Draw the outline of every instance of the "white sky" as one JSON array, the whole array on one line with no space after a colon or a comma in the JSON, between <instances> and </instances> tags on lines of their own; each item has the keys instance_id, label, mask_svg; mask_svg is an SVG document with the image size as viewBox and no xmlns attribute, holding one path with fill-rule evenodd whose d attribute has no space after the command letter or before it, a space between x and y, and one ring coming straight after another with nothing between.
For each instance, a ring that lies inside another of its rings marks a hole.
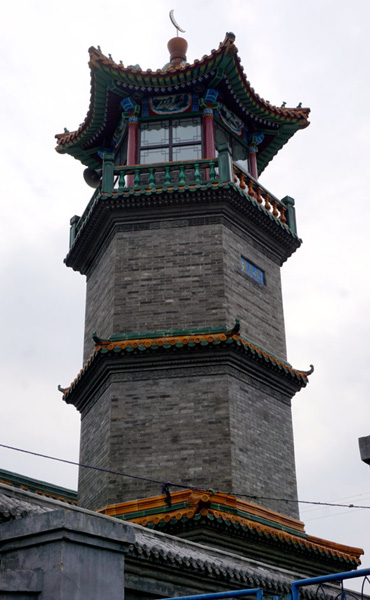
<instances>
[{"instance_id":1,"label":"white sky","mask_svg":"<svg viewBox=\"0 0 370 600\"><path fill-rule=\"evenodd\" d=\"M0 443L78 461L79 416L75 409L63 403L56 385L68 386L82 365L85 278L62 265L68 249L69 218L81 214L92 193L82 179L83 167L71 157L56 155L54 133L76 129L87 114L90 90L87 49L98 45L117 62L155 69L168 62L167 41L175 33L167 15L172 7L189 43L188 62L207 54L223 40L226 31L233 31L247 77L259 95L277 105L295 106L300 102L312 108L310 128L296 134L264 172L260 181L278 197L289 195L296 199L298 230L305 244L283 267L283 286L289 361L298 369L308 369L311 362L316 366L308 387L293 399L297 470L300 499L370 505L370 470L359 460L358 437L370 434L369 369L369 197L367 175L370 152L370 89L369 78L370 0L206 0L147 0L102 2L81 0L60 2L18 0L4 7L0 24L1 112L1 282L0 313L4 341L1 346L1 384ZM370 566L370 510L302 507L301 516L310 534L367 549L362 567ZM77 486L77 469L0 448L0 467L72 488Z\"/></svg>"}]
</instances>

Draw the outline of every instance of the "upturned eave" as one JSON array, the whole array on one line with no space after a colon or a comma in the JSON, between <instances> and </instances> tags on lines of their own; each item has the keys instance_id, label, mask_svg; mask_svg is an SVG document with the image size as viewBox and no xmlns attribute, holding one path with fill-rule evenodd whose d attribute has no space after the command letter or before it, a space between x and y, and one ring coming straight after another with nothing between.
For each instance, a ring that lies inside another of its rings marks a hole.
<instances>
[{"instance_id":1,"label":"upturned eave","mask_svg":"<svg viewBox=\"0 0 370 600\"><path fill-rule=\"evenodd\" d=\"M138 67L126 67L122 64L118 64L94 47L89 48L90 59L89 64L91 76L90 103L86 118L76 131L57 134L57 152L70 154L87 166L94 168L99 167L98 150L113 133L119 121L121 114L120 102L122 98L136 92L143 95L159 95L193 90L195 86L213 87L221 92L227 105L244 120L248 121L255 130L263 129L267 134L261 148L261 153L258 157L259 171L263 171L267 164L296 131L308 126L309 108L296 108L276 107L257 94L246 77L234 42L236 37L229 32L217 49L190 64L171 65L164 70L143 70Z\"/></svg>"},{"instance_id":2,"label":"upturned eave","mask_svg":"<svg viewBox=\"0 0 370 600\"><path fill-rule=\"evenodd\" d=\"M258 505L258 498L247 499L211 490L186 489L178 491L173 487L168 490L169 494L110 505L101 509L101 513L138 524L147 528L205 543L211 543L214 539L213 532L217 532L219 545L225 544L227 549L236 547L242 553L253 551L255 557L263 558L269 562L275 560L277 552L279 563L288 567L294 564L303 568L309 564L311 569L321 572L356 569L360 564L360 557L363 553L362 549L314 537L307 534L302 522Z\"/></svg>"},{"instance_id":3,"label":"upturned eave","mask_svg":"<svg viewBox=\"0 0 370 600\"><path fill-rule=\"evenodd\" d=\"M63 389L59 385L59 389L63 394L63 399L66 403L72 404L81 412L89 401L90 394L89 389L90 382L96 378L105 377L105 370L115 366L120 361L120 369L136 367L144 370L146 363L154 359L162 362L169 358L173 362L195 358L198 363L206 353L205 359L227 360L228 355L235 365L248 368L253 364L253 369L256 377L259 370L261 378L272 377L289 395L293 395L308 383L308 376L312 373L312 369L305 371L295 369L289 363L239 334L238 328L228 329L218 333L211 328L203 328L198 332L194 330L178 330L176 335L171 331L150 332L125 335L116 335L106 340L100 339L96 336L96 343L94 351L69 387Z\"/></svg>"}]
</instances>

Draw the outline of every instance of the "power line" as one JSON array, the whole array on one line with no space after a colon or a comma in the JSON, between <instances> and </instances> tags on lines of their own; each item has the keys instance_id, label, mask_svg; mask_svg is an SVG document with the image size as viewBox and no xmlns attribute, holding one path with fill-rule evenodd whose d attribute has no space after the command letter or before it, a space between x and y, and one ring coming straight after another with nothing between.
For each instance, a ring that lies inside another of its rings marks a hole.
<instances>
[{"instance_id":1,"label":"power line","mask_svg":"<svg viewBox=\"0 0 370 600\"><path fill-rule=\"evenodd\" d=\"M284 498L266 497L262 496L248 495L236 493L231 494L236 495L240 497L247 497L251 499L260 500L269 500L294 503L314 505L319 506L338 507L360 509L370 509L370 505L366 506L363 506L351 504L344 504L325 502L315 501L295 500Z\"/></svg>"},{"instance_id":2,"label":"power line","mask_svg":"<svg viewBox=\"0 0 370 600\"><path fill-rule=\"evenodd\" d=\"M73 461L39 453L26 450L2 444L0 444L0 447L47 459L67 464L84 468L112 474L133 479L145 481L162 485L166 483L174 487L177 487L193 489L200 489L198 488L194 488L188 485L183 485L174 483L170 483L161 481L139 476L128 474L123 472L119 472L90 465L87 465Z\"/></svg>"},{"instance_id":3,"label":"power line","mask_svg":"<svg viewBox=\"0 0 370 600\"><path fill-rule=\"evenodd\" d=\"M363 492L365 493L355 494L351 494L353 495L337 498L336 497L335 501L346 500L352 500L352 501L356 498L365 496L366 497L361 499L364 500L368 500L370 495L370 492ZM316 512L320 510L320 506L318 507L303 509L302 511L302 515L306 516L309 512L310 513ZM313 518L309 518L309 520L316 520ZM319 518L325 518L323 517L316 517ZM345 514L343 513L338 513L341 514Z\"/></svg>"},{"instance_id":4,"label":"power line","mask_svg":"<svg viewBox=\"0 0 370 600\"><path fill-rule=\"evenodd\" d=\"M304 521L306 524L315 520L319 520L324 519L335 517L346 514L347 515L348 515L348 511L340 511L342 512L337 512L330 514L323 515L318 517L310 518L305 518ZM354 507L354 512L358 512L359 511L364 510L364 508L360 508Z\"/></svg>"},{"instance_id":5,"label":"power line","mask_svg":"<svg viewBox=\"0 0 370 600\"><path fill-rule=\"evenodd\" d=\"M370 505L364 506L352 504L347 504L313 501L299 500L284 498L280 498L265 496L249 495L236 492L227 492L219 490L214 490L202 488L198 486L192 486L187 484L183 484L154 479L130 474L123 472L115 471L64 459L27 450L2 444L0 442L0 447L35 456L87 469L103 472L133 479L161 485L162 489L171 487L175 487L185 489L199 490L199 491L223 493L227 495L232 495L258 501L265 500L321 506L348 508L361 509L370 509Z\"/></svg>"}]
</instances>

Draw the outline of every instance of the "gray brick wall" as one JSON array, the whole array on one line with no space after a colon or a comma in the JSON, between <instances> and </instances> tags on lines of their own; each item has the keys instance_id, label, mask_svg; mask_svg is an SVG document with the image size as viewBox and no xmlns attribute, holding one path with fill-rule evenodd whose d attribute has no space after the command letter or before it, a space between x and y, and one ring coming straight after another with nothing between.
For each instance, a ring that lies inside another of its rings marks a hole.
<instances>
[{"instance_id":1,"label":"gray brick wall","mask_svg":"<svg viewBox=\"0 0 370 600\"><path fill-rule=\"evenodd\" d=\"M242 334L276 354L284 358L286 354L284 324L279 266L269 257L264 249L246 234L234 231L220 223L191 225L185 220L162 222L160 228L117 233L88 276L87 289L84 360L88 358L94 347L90 334L95 330L101 337L108 337L112 334L164 329L232 325L237 317L241 319ZM265 271L266 285L262 286L241 273L240 259L243 255Z\"/></svg>"},{"instance_id":2,"label":"gray brick wall","mask_svg":"<svg viewBox=\"0 0 370 600\"><path fill-rule=\"evenodd\" d=\"M286 348L283 307L281 290L280 267L263 247L246 233L225 227L223 231L224 268L226 319L229 323L237 316L241 321L241 334L282 358L286 359ZM264 272L265 285L258 283L251 277L243 273L241 269L241 256L243 256Z\"/></svg>"},{"instance_id":3,"label":"gray brick wall","mask_svg":"<svg viewBox=\"0 0 370 600\"><path fill-rule=\"evenodd\" d=\"M164 364L162 370L141 370L138 365L136 372L112 373L101 402L96 403L82 418L81 457L86 463L141 477L233 493L297 500L292 429L289 398L221 361L218 365L180 368L170 368ZM95 509L107 505L160 494L162 485L115 475L98 474L81 469L78 503L88 508ZM297 504L255 499L257 503L294 517L298 516Z\"/></svg>"},{"instance_id":4,"label":"gray brick wall","mask_svg":"<svg viewBox=\"0 0 370 600\"><path fill-rule=\"evenodd\" d=\"M85 322L84 357L84 363L87 360L94 348L94 343L92 339L92 331L109 336L113 334L113 320L115 297L116 243L114 238L105 250L95 262L92 276L87 278L86 295Z\"/></svg>"},{"instance_id":5,"label":"gray brick wall","mask_svg":"<svg viewBox=\"0 0 370 600\"><path fill-rule=\"evenodd\" d=\"M97 392L96 402L92 397L92 402L88 410L84 411L81 416L80 461L80 463L106 469L110 469L110 459L109 455L110 449L111 407L111 393L108 387L108 389ZM83 468L79 468L78 495L78 501L79 505L96 509L106 506L109 502L108 489L109 477L107 473L97 471Z\"/></svg>"},{"instance_id":6,"label":"gray brick wall","mask_svg":"<svg viewBox=\"0 0 370 600\"><path fill-rule=\"evenodd\" d=\"M231 483L231 454L229 438L228 392L226 379L221 375L192 373L182 370L160 372L145 376L140 373L115 375L111 381L110 390L111 416L109 462L111 470L164 481L170 481L203 487L217 487L230 489ZM79 489L79 501L81 505L93 509L101 507L108 495L108 504L161 494L161 486L143 481L110 475L108 491L95 484L95 474L90 472L90 483ZM106 453L102 459L102 436L107 434L107 427L97 428L97 420L105 417L96 409L94 415L91 410L87 415L89 422L83 423L81 445L85 447L84 455L90 464L106 462Z\"/></svg>"},{"instance_id":7,"label":"gray brick wall","mask_svg":"<svg viewBox=\"0 0 370 600\"><path fill-rule=\"evenodd\" d=\"M266 498L286 498L290 500L297 500L297 487L296 482L292 423L290 402L272 388L262 384L249 377L229 377L231 446L232 452L232 474L234 491ZM295 518L299 518L298 503L256 499L251 501Z\"/></svg>"},{"instance_id":8,"label":"gray brick wall","mask_svg":"<svg viewBox=\"0 0 370 600\"><path fill-rule=\"evenodd\" d=\"M87 278L87 304L85 328L85 361L93 349L91 333L95 329L100 336L108 337L114 333L126 333L140 331L225 325L225 315L223 292L223 263L222 228L220 224L204 226L186 226L188 221L181 221L175 227L165 221L160 229L120 232Z\"/></svg>"},{"instance_id":9,"label":"gray brick wall","mask_svg":"<svg viewBox=\"0 0 370 600\"><path fill-rule=\"evenodd\" d=\"M124 259L117 262L116 277L115 326L119 331L135 331L183 327L204 326L208 320L217 324L223 323L224 316L222 296L222 233L220 224L203 227L190 226L170 227L164 222L160 230L139 232L134 234L119 234L117 242L117 252Z\"/></svg>"},{"instance_id":10,"label":"gray brick wall","mask_svg":"<svg viewBox=\"0 0 370 600\"><path fill-rule=\"evenodd\" d=\"M112 377L98 402L82 416L81 439L81 462L149 478L260 496L296 498L293 438L289 401L270 386L264 386L255 379L233 374L220 365L216 370L190 367L168 370L166 366L154 367L151 374L118 372ZM236 317L241 319L241 334L284 359L286 352L279 260L263 245L263 241L217 217L200 219L171 219L151 225L147 223L119 227L88 273L85 346L85 360L93 350L92 331L105 338L113 334L177 328L232 326ZM112 475L88 474L81 470L78 494L82 505L94 509L104 505L159 494L160 486ZM264 271L266 285L261 285L242 273L240 261L242 255ZM295 517L299 514L296 505L263 500L263 505Z\"/></svg>"}]
</instances>

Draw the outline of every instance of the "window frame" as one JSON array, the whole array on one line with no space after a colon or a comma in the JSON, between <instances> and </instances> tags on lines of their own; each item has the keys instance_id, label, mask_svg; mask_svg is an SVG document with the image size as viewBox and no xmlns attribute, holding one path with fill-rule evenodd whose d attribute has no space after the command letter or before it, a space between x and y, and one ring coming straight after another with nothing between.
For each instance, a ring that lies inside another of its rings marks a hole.
<instances>
[{"instance_id":1,"label":"window frame","mask_svg":"<svg viewBox=\"0 0 370 600\"><path fill-rule=\"evenodd\" d=\"M141 163L141 152L145 150L153 150L168 149L168 161L158 161L161 162L182 162L180 161L174 161L173 156L173 149L178 148L196 146L200 147L201 158L199 160L204 157L204 140L203 121L201 115L187 116L180 117L179 115L174 115L168 118L148 119L142 120L140 124L140 129L138 138L138 164L153 164L151 163ZM142 145L141 135L142 131L142 124L153 124L160 122L164 122L168 123L168 143L164 144L156 144ZM191 141L185 142L173 142L173 136L174 122L188 121L190 120L195 120L199 121L200 133L200 138L198 142Z\"/></svg>"},{"instance_id":2,"label":"window frame","mask_svg":"<svg viewBox=\"0 0 370 600\"><path fill-rule=\"evenodd\" d=\"M233 162L243 169L246 173L250 174L250 152L249 147L245 140L235 134L231 129L227 128L223 122L219 118L215 117L214 122L214 131L216 151L217 151L217 144L216 140L217 134L217 128L222 131L222 133L226 138L231 150L231 155ZM246 149L247 154L247 158L242 161L239 159L234 158L234 144L238 144ZM241 163L245 162L247 160L247 169Z\"/></svg>"}]
</instances>

